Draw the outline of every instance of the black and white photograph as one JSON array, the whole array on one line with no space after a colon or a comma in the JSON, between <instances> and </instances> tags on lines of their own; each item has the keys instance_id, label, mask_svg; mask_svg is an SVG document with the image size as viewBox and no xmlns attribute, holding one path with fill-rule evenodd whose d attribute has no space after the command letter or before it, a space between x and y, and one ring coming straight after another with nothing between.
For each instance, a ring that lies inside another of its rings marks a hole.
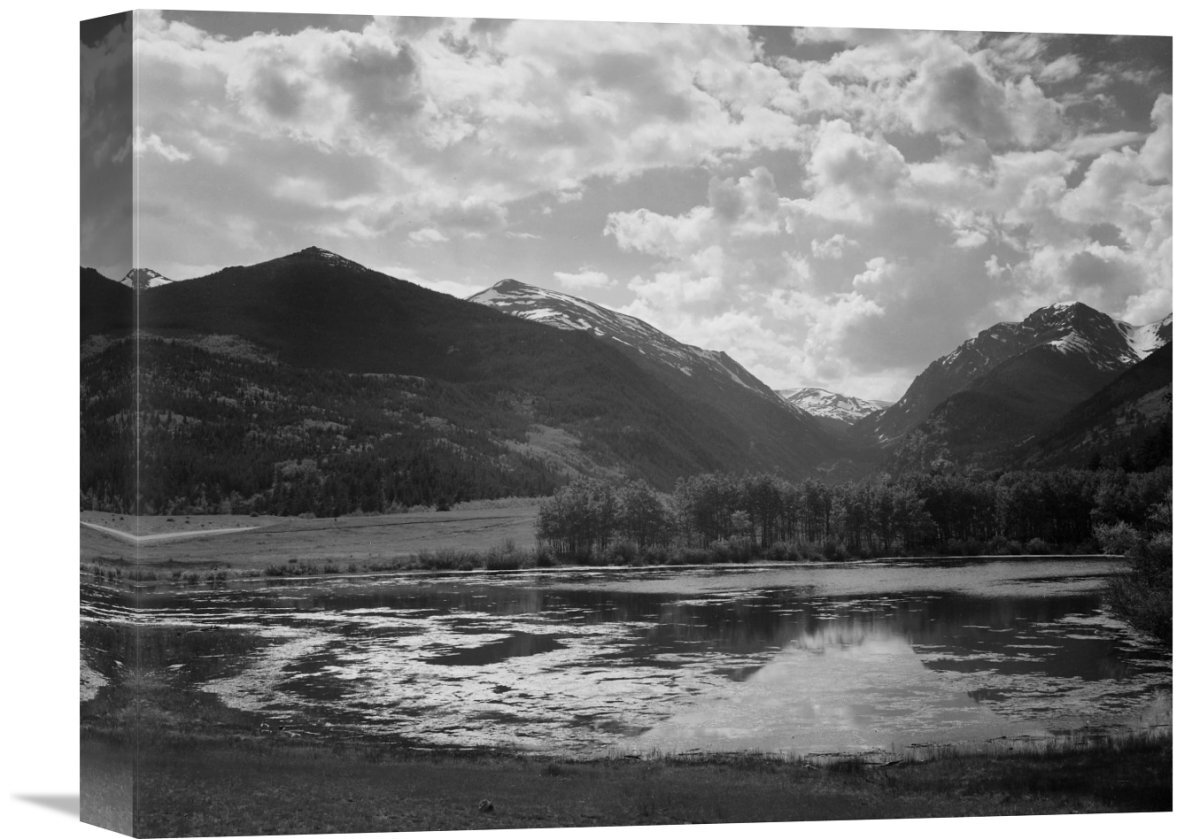
<instances>
[{"instance_id":1,"label":"black and white photograph","mask_svg":"<svg viewBox=\"0 0 1200 839\"><path fill-rule=\"evenodd\" d=\"M85 823L136 836L221 836L1168 813L1173 811L1173 34L1031 30L812 26L798 5L786 24L338 14L141 10L88 19L79 25L79 816Z\"/></svg>"}]
</instances>

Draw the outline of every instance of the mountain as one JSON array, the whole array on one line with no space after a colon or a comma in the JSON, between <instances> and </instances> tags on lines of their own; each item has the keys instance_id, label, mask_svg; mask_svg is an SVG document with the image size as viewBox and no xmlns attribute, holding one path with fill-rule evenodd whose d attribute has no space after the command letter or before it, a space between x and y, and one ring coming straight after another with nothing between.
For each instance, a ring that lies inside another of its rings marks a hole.
<instances>
[{"instance_id":1,"label":"mountain","mask_svg":"<svg viewBox=\"0 0 1200 839\"><path fill-rule=\"evenodd\" d=\"M634 317L613 311L581 298L527 284L507 278L466 299L514 316L566 330L584 331L637 352L641 356L694 378L712 376L729 380L771 402L779 401L776 394L725 353L685 344Z\"/></svg>"},{"instance_id":2,"label":"mountain","mask_svg":"<svg viewBox=\"0 0 1200 839\"><path fill-rule=\"evenodd\" d=\"M1091 465L1119 466L1124 465L1139 469L1151 469L1170 461L1172 434L1173 355L1171 343L1167 343L1068 412L1017 452L1014 461L1024 467L1045 468Z\"/></svg>"},{"instance_id":3,"label":"mountain","mask_svg":"<svg viewBox=\"0 0 1200 839\"><path fill-rule=\"evenodd\" d=\"M798 454L806 463L833 462L844 454L842 445L829 435L813 417L791 408L780 396L725 353L685 344L640 320L574 296L507 279L466 299L516 318L550 326L563 331L586 333L616 348L680 399L699 400L705 405L705 413L718 417L736 428L760 450L790 451L793 457L777 462L782 468Z\"/></svg>"},{"instance_id":4,"label":"mountain","mask_svg":"<svg viewBox=\"0 0 1200 839\"><path fill-rule=\"evenodd\" d=\"M168 278L150 268L132 268L119 283L130 288L142 290L170 284L177 281Z\"/></svg>"},{"instance_id":5,"label":"mountain","mask_svg":"<svg viewBox=\"0 0 1200 839\"><path fill-rule=\"evenodd\" d=\"M1008 361L1036 348L1048 347L1052 352L1081 359L1095 371L1115 375L1135 364L1171 339L1172 319L1169 315L1161 321L1143 326L1130 326L1079 302L1042 307L1018 323L1009 322L996 324L929 365L917 378L897 403L855 424L855 433L887 445L916 428L946 399L970 386Z\"/></svg>"},{"instance_id":6,"label":"mountain","mask_svg":"<svg viewBox=\"0 0 1200 839\"><path fill-rule=\"evenodd\" d=\"M131 330L134 319L134 296L129 288L101 274L93 268L80 267L80 297L81 335L99 335L110 332L126 334Z\"/></svg>"},{"instance_id":7,"label":"mountain","mask_svg":"<svg viewBox=\"0 0 1200 839\"><path fill-rule=\"evenodd\" d=\"M574 475L630 475L667 489L680 476L710 471L780 470L787 475L808 475L827 452L827 436L775 400L744 398L750 389L721 374L749 406L738 411L714 410L710 388L695 393L671 385L637 353L584 331L557 329L435 292L366 268L328 251L312 248L260 264L226 268L208 276L144 289L138 296L143 510L243 509L280 512L375 510L517 494L544 494ZM88 447L84 473L101 476L83 491L93 504L130 507L114 443ZM113 344L84 356L85 379L96 384L96 406L116 405L128 348ZM111 440L108 429L128 426L124 413L85 410L83 436L90 441Z\"/></svg>"},{"instance_id":8,"label":"mountain","mask_svg":"<svg viewBox=\"0 0 1200 839\"><path fill-rule=\"evenodd\" d=\"M845 433L858 421L870 414L888 407L893 403L877 400L868 400L836 393L820 387L806 387L775 391L778 395L791 405L803 412L816 418L823 427L834 433Z\"/></svg>"}]
</instances>

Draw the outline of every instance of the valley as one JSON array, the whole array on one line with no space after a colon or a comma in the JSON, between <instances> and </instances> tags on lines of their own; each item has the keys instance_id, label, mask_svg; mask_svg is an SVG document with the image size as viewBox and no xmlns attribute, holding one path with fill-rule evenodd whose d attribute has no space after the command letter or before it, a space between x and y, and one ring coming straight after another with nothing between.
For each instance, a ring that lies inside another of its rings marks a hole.
<instances>
[{"instance_id":1,"label":"valley","mask_svg":"<svg viewBox=\"0 0 1200 839\"><path fill-rule=\"evenodd\" d=\"M641 321L576 297L508 280L461 301L379 273L313 247L278 259L176 283L144 271L123 285L83 268L81 551L84 755L95 767L122 762L133 706L154 709L150 735L199 759L149 768L143 824L188 834L202 822L173 820L165 801L211 794L242 770L213 775L206 767L257 759L289 776L308 816L345 830L362 826L340 785L314 781L313 764L352 777L429 779L429 788L408 785L409 826L491 826L446 804L447 777L469 775L507 825L675 822L717 783L744 788L757 809L712 811L712 819L844 815L847 803L889 817L1170 807L1170 648L1109 605L1126 559L1169 551L1171 494L1171 319L1135 329L1081 305L1040 308L1019 324L999 324L930 364L894 405L814 387L773 390L728 355L682 343ZM571 791L575 779L616 802L636 783L650 798L600 817ZM962 770L987 780L951 803L931 786ZM547 776L565 789L555 809L533 807ZM382 793L365 780L352 786L373 813ZM1087 777L1062 794L1044 792L1046 778ZM291 791L267 818L286 830ZM778 773L789 776L787 801L772 793ZM902 797L878 798L879 777ZM250 805L227 790L235 814Z\"/></svg>"}]
</instances>

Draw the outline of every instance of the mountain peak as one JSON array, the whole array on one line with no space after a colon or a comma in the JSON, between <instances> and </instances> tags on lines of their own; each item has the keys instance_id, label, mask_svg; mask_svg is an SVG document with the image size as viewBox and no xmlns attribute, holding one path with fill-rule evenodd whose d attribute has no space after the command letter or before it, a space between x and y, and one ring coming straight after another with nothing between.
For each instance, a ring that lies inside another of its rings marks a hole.
<instances>
[{"instance_id":1,"label":"mountain peak","mask_svg":"<svg viewBox=\"0 0 1200 839\"><path fill-rule=\"evenodd\" d=\"M871 421L871 433L878 441L895 439L918 425L945 399L967 388L1002 365L1030 351L1051 352L1083 360L1087 366L1106 375L1112 375L1128 368L1171 339L1171 325L1168 319L1147 326L1133 327L1078 301L1067 301L1039 308L1019 322L997 323L933 362L919 375L899 402Z\"/></svg>"},{"instance_id":2,"label":"mountain peak","mask_svg":"<svg viewBox=\"0 0 1200 839\"><path fill-rule=\"evenodd\" d=\"M511 278L507 278L499 281L490 288L496 292L505 293L519 292L529 290L537 290L537 287L522 282Z\"/></svg>"},{"instance_id":3,"label":"mountain peak","mask_svg":"<svg viewBox=\"0 0 1200 839\"><path fill-rule=\"evenodd\" d=\"M1108 318L1108 316L1089 306L1079 301L1062 302L1039 308L1029 315L1023 322L1027 324L1034 324L1054 322L1071 322L1082 319Z\"/></svg>"},{"instance_id":4,"label":"mountain peak","mask_svg":"<svg viewBox=\"0 0 1200 839\"><path fill-rule=\"evenodd\" d=\"M325 264L362 271L367 270L364 266L332 251L316 246L310 246L280 258L279 262L300 262Z\"/></svg>"}]
</instances>

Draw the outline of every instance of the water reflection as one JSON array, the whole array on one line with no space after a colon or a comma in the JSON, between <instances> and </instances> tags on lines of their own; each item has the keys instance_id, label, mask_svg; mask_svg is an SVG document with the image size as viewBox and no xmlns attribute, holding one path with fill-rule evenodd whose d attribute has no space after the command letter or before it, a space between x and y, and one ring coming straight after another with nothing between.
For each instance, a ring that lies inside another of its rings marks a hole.
<instances>
[{"instance_id":1,"label":"water reflection","mask_svg":"<svg viewBox=\"0 0 1200 839\"><path fill-rule=\"evenodd\" d=\"M487 745L560 753L610 749L754 749L810 752L881 748L925 741L973 741L1082 726L1123 725L1170 683L1170 657L1147 647L1103 611L1095 570L1063 575L1051 562L1039 572L1026 563L1016 575L981 566L987 586L878 589L877 579L896 571L876 564L837 572L863 584L818 585L809 573L771 574L768 586L738 587L751 578L676 574L672 593L660 578L619 572L576 579L492 575L251 585L220 590L147 592L140 596L141 635L186 688L216 695L229 706L263 712L297 725L362 736L395 737L445 745ZM85 606L85 658L90 696L109 690L120 645L107 636L129 602L98 588ZM200 657L153 640L188 627L214 629L248 640Z\"/></svg>"}]
</instances>

